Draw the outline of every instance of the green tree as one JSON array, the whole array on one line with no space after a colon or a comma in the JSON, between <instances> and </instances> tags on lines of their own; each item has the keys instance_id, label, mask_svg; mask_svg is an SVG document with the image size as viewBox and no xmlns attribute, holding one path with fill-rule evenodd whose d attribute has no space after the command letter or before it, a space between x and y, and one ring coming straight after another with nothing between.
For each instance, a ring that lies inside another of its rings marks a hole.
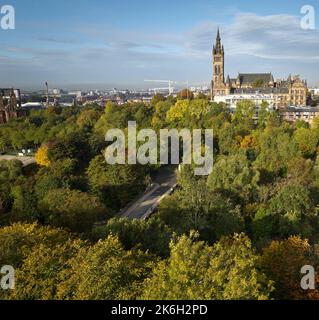
<instances>
[{"instance_id":1,"label":"green tree","mask_svg":"<svg viewBox=\"0 0 319 320\"><path fill-rule=\"evenodd\" d=\"M155 106L160 102L161 102L165 101L165 97L161 94L158 94L154 95L151 101L151 106Z\"/></svg>"},{"instance_id":2,"label":"green tree","mask_svg":"<svg viewBox=\"0 0 319 320\"><path fill-rule=\"evenodd\" d=\"M246 200L249 200L257 186L259 179L259 172L250 165L245 154L244 153L240 153L235 155L231 155L227 157L223 156L217 159L217 161L214 166L214 169L208 179L208 187L213 190L227 190L233 192L241 197Z\"/></svg>"},{"instance_id":3,"label":"green tree","mask_svg":"<svg viewBox=\"0 0 319 320\"><path fill-rule=\"evenodd\" d=\"M77 190L63 189L50 190L40 204L44 217L45 221L55 226L68 228L75 232L86 232L90 231L96 221L101 221L107 217L107 211L103 205L100 202L98 198L87 193L81 192Z\"/></svg>"},{"instance_id":4,"label":"green tree","mask_svg":"<svg viewBox=\"0 0 319 320\"><path fill-rule=\"evenodd\" d=\"M42 244L35 246L30 253L24 260L22 266L16 270L15 277L16 285L14 290L10 294L9 298L13 300L53 300L57 298L57 290L62 284L64 279L59 278L61 272L64 271L68 260L77 254L83 244L81 241L77 240L76 241L70 240L65 243L59 244L52 248Z\"/></svg>"},{"instance_id":5,"label":"green tree","mask_svg":"<svg viewBox=\"0 0 319 320\"><path fill-rule=\"evenodd\" d=\"M83 111L82 111L77 120L77 125L82 129L84 128L89 129L93 128L95 124L100 117L100 115L98 111L93 109L88 109Z\"/></svg>"},{"instance_id":6,"label":"green tree","mask_svg":"<svg viewBox=\"0 0 319 320\"><path fill-rule=\"evenodd\" d=\"M169 300L233 300L268 299L272 290L272 283L268 281L265 275L258 270L258 257L254 251L248 238L243 235L236 235L235 237L222 239L212 247L207 246L204 242L199 242L185 236L183 236L175 243L171 243L171 256L165 261L159 262L153 272L151 277L145 281L142 299Z\"/></svg>"},{"instance_id":7,"label":"green tree","mask_svg":"<svg viewBox=\"0 0 319 320\"><path fill-rule=\"evenodd\" d=\"M117 238L113 236L109 236L106 240L100 241L94 245L80 250L79 254L68 262L68 267L61 274L61 278L64 282L59 286L58 299L95 300L135 300L141 293L141 285L143 281L149 274L153 267L154 257L138 250L125 251Z\"/></svg>"},{"instance_id":8,"label":"green tree","mask_svg":"<svg viewBox=\"0 0 319 320\"><path fill-rule=\"evenodd\" d=\"M315 130L313 130L301 127L296 130L294 134L294 138L298 145L299 149L303 156L307 158L313 156L316 150L318 144L319 138L318 132Z\"/></svg>"},{"instance_id":9,"label":"green tree","mask_svg":"<svg viewBox=\"0 0 319 320\"><path fill-rule=\"evenodd\" d=\"M88 178L90 187L93 193L99 196L102 201L109 207L109 206L115 209L119 209L125 206L125 205L142 191L143 191L148 182L148 168L140 165L108 165L102 155L96 157L91 161L87 171Z\"/></svg>"},{"instance_id":10,"label":"green tree","mask_svg":"<svg viewBox=\"0 0 319 320\"><path fill-rule=\"evenodd\" d=\"M40 226L36 224L29 224L17 223L10 226L0 228L0 265L11 265L16 268L18 268L22 265L23 261L30 253L34 247L40 244L53 248L57 245L65 242L72 238L70 234L60 229L56 229L46 226Z\"/></svg>"},{"instance_id":11,"label":"green tree","mask_svg":"<svg viewBox=\"0 0 319 320\"><path fill-rule=\"evenodd\" d=\"M123 218L114 218L109 220L105 226L96 227L94 230L94 238L99 239L103 239L110 235L116 235L127 251L141 244L142 249L158 255L164 257L169 254L169 245L173 232L161 219L151 217L150 219L144 220L130 220Z\"/></svg>"}]
</instances>

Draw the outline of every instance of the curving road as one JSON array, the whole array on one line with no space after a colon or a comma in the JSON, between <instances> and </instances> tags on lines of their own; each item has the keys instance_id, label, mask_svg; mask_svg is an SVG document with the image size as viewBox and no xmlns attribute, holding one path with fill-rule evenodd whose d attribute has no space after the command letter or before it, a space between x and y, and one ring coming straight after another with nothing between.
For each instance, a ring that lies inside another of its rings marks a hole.
<instances>
[{"instance_id":1,"label":"curving road","mask_svg":"<svg viewBox=\"0 0 319 320\"><path fill-rule=\"evenodd\" d=\"M121 213L121 216L130 219L145 219L151 215L158 206L165 196L171 193L172 189L176 184L176 174L177 166L167 166L160 169L157 175L153 179L154 182L150 190L149 189L130 206Z\"/></svg>"}]
</instances>

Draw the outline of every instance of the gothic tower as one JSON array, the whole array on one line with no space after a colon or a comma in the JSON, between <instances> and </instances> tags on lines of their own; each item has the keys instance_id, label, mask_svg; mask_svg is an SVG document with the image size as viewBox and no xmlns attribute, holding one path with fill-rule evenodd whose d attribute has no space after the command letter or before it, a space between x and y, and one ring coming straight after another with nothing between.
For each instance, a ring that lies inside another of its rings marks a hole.
<instances>
[{"instance_id":1,"label":"gothic tower","mask_svg":"<svg viewBox=\"0 0 319 320\"><path fill-rule=\"evenodd\" d=\"M214 45L213 52L213 60L214 74L213 78L215 83L224 83L224 48L221 44L221 39L219 29L218 29L217 33L216 44Z\"/></svg>"},{"instance_id":2,"label":"gothic tower","mask_svg":"<svg viewBox=\"0 0 319 320\"><path fill-rule=\"evenodd\" d=\"M213 48L213 71L212 92L212 96L219 95L223 95L227 92L225 92L226 87L225 83L224 66L224 48L221 42L220 32L218 27L216 42Z\"/></svg>"}]
</instances>

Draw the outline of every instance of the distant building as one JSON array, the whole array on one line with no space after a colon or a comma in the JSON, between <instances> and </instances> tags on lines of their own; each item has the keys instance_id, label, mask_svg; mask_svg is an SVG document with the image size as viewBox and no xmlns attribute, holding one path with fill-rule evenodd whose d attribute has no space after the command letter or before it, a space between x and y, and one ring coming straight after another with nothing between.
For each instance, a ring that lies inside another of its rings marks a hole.
<instances>
[{"instance_id":1,"label":"distant building","mask_svg":"<svg viewBox=\"0 0 319 320\"><path fill-rule=\"evenodd\" d=\"M310 124L312 123L315 118L319 116L319 107L305 107L301 108L293 107L287 107L281 114L283 119L289 122L295 122L299 120L302 120Z\"/></svg>"},{"instance_id":2,"label":"distant building","mask_svg":"<svg viewBox=\"0 0 319 320\"><path fill-rule=\"evenodd\" d=\"M229 76L225 79L224 67L225 63L225 54L224 47L221 42L219 29L217 33L216 43L213 49L213 78L211 88L211 93L212 99L218 99L219 96L240 95L251 95L256 93L264 95L273 96L273 104L276 109L284 109L291 105L296 106L305 106L307 102L307 81L299 79L299 76L290 76L285 80L281 80L275 81L272 73L239 73L236 78L230 78Z\"/></svg>"},{"instance_id":3,"label":"distant building","mask_svg":"<svg viewBox=\"0 0 319 320\"><path fill-rule=\"evenodd\" d=\"M309 91L311 93L312 97L318 97L319 95L319 87L315 87L317 88L310 88Z\"/></svg>"},{"instance_id":4,"label":"distant building","mask_svg":"<svg viewBox=\"0 0 319 320\"><path fill-rule=\"evenodd\" d=\"M73 96L77 99L81 99L82 97L82 91L74 91L72 92L68 92L69 97L70 96Z\"/></svg>"},{"instance_id":5,"label":"distant building","mask_svg":"<svg viewBox=\"0 0 319 320\"><path fill-rule=\"evenodd\" d=\"M275 95L272 93L260 93L257 91L253 92L253 90L250 94L248 93L237 93L226 95L215 96L214 101L218 103L223 103L227 105L230 109L236 109L238 103L249 100L250 101L254 102L255 105L257 109L260 108L263 102L267 102L270 110L275 109Z\"/></svg>"},{"instance_id":6,"label":"distant building","mask_svg":"<svg viewBox=\"0 0 319 320\"><path fill-rule=\"evenodd\" d=\"M24 116L26 113L25 111L21 109L21 94L19 89L15 89L11 88L13 89L0 89L0 124L4 124L8 122L12 119L20 117L20 116Z\"/></svg>"},{"instance_id":7,"label":"distant building","mask_svg":"<svg viewBox=\"0 0 319 320\"><path fill-rule=\"evenodd\" d=\"M61 89L53 89L52 92L53 95L61 95Z\"/></svg>"},{"instance_id":8,"label":"distant building","mask_svg":"<svg viewBox=\"0 0 319 320\"><path fill-rule=\"evenodd\" d=\"M28 102L26 103L25 103L21 105L22 109L27 110L37 110L44 109L44 103L40 102Z\"/></svg>"}]
</instances>

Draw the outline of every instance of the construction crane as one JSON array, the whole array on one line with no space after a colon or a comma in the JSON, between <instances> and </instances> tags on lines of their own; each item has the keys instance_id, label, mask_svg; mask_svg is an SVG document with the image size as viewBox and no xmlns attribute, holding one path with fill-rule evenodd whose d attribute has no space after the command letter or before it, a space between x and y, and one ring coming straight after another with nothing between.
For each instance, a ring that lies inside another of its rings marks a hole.
<instances>
[{"instance_id":1,"label":"construction crane","mask_svg":"<svg viewBox=\"0 0 319 320\"><path fill-rule=\"evenodd\" d=\"M177 82L170 80L145 80L145 82L149 82L162 83L168 83L168 89L170 95L172 95L174 93L174 89L173 85L177 83ZM162 90L167 89L167 88L156 88L156 90Z\"/></svg>"}]
</instances>

